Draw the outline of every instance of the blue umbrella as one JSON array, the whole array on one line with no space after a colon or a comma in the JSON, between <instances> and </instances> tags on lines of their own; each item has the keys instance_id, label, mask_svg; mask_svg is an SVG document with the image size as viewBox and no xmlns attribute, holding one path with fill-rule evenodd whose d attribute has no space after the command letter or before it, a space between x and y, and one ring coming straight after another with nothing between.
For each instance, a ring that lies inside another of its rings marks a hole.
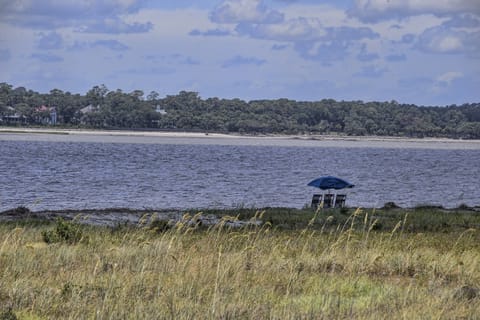
<instances>
[{"instance_id":1,"label":"blue umbrella","mask_svg":"<svg viewBox=\"0 0 480 320\"><path fill-rule=\"evenodd\" d=\"M318 178L308 183L308 186L316 187L322 189L322 190L335 189L353 188L355 186L354 185L347 181L333 176L324 176L319 178Z\"/></svg>"}]
</instances>

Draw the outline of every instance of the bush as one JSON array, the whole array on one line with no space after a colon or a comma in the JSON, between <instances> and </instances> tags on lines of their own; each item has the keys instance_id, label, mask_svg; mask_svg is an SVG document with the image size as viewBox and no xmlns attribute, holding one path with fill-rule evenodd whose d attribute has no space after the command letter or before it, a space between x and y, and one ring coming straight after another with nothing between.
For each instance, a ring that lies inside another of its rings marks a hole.
<instances>
[{"instance_id":1,"label":"bush","mask_svg":"<svg viewBox=\"0 0 480 320\"><path fill-rule=\"evenodd\" d=\"M2 214L9 215L21 216L22 215L27 215L31 214L31 212L29 208L22 206L20 206L18 207L4 211Z\"/></svg>"},{"instance_id":2,"label":"bush","mask_svg":"<svg viewBox=\"0 0 480 320\"><path fill-rule=\"evenodd\" d=\"M397 203L391 202L386 202L383 207L383 209L397 209L401 207L396 204Z\"/></svg>"},{"instance_id":3,"label":"bush","mask_svg":"<svg viewBox=\"0 0 480 320\"><path fill-rule=\"evenodd\" d=\"M16 320L18 319L14 312L13 312L11 308L8 309L8 310L0 312L0 320Z\"/></svg>"},{"instance_id":4,"label":"bush","mask_svg":"<svg viewBox=\"0 0 480 320\"><path fill-rule=\"evenodd\" d=\"M162 233L172 228L168 221L156 219L151 222L148 227L151 230L153 230L159 233Z\"/></svg>"},{"instance_id":5,"label":"bush","mask_svg":"<svg viewBox=\"0 0 480 320\"><path fill-rule=\"evenodd\" d=\"M42 232L43 240L47 243L51 244L49 243L65 242L69 244L74 244L79 242L82 238L82 232L81 227L79 224L63 220L62 218L57 218L55 229Z\"/></svg>"}]
</instances>

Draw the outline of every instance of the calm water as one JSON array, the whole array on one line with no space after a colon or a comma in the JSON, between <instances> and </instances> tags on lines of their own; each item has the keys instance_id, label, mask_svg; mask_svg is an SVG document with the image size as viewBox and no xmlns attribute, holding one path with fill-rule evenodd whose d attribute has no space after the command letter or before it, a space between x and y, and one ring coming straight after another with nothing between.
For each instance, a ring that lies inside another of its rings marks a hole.
<instances>
[{"instance_id":1,"label":"calm water","mask_svg":"<svg viewBox=\"0 0 480 320\"><path fill-rule=\"evenodd\" d=\"M171 208L188 209L192 208L253 206L257 207L280 206L300 208L309 203L315 189L305 186L309 181L321 175L337 175L350 181L357 186L347 192L347 206L379 207L389 200L408 208L422 203L455 207L462 203L480 206L480 143L395 142L313 141L278 139L178 138L96 136L80 135L0 134L0 211L22 205L37 210L45 209L126 207L137 208Z\"/></svg>"}]
</instances>

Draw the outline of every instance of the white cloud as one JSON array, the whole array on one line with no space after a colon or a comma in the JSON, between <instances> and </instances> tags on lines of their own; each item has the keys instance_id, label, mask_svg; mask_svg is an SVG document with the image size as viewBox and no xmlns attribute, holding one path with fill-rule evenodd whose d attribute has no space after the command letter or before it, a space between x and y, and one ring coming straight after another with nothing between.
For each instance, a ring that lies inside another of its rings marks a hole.
<instances>
[{"instance_id":1,"label":"white cloud","mask_svg":"<svg viewBox=\"0 0 480 320\"><path fill-rule=\"evenodd\" d=\"M71 27L88 32L111 33L137 33L149 31L153 26L148 22L143 24L137 23L128 24L123 21L126 15L138 12L142 4L142 0L100 0L96 1L84 0L46 0L40 1L28 0L18 1L0 0L0 18L5 22L14 25L37 29L54 29L64 27Z\"/></svg>"},{"instance_id":2,"label":"white cloud","mask_svg":"<svg viewBox=\"0 0 480 320\"><path fill-rule=\"evenodd\" d=\"M253 57L236 56L224 62L222 66L224 68L239 66L251 65L258 66L262 65L266 63L266 60Z\"/></svg>"},{"instance_id":3,"label":"white cloud","mask_svg":"<svg viewBox=\"0 0 480 320\"><path fill-rule=\"evenodd\" d=\"M442 16L460 13L471 13L480 14L480 6L478 0L355 0L355 6L349 11L350 15L357 17L361 20L367 22L374 22L382 20L397 19L415 15L430 14Z\"/></svg>"},{"instance_id":4,"label":"white cloud","mask_svg":"<svg viewBox=\"0 0 480 320\"><path fill-rule=\"evenodd\" d=\"M376 65L369 65L362 67L362 69L358 72L353 75L360 77L375 78L381 78L383 74L387 72L388 70L387 68Z\"/></svg>"},{"instance_id":5,"label":"white cloud","mask_svg":"<svg viewBox=\"0 0 480 320\"><path fill-rule=\"evenodd\" d=\"M58 49L62 48L63 44L63 40L62 35L56 32L51 32L46 34L42 32L38 34L37 48L44 50L57 49Z\"/></svg>"},{"instance_id":6,"label":"white cloud","mask_svg":"<svg viewBox=\"0 0 480 320\"><path fill-rule=\"evenodd\" d=\"M460 51L463 47L461 35L450 32L448 33L442 32L437 29L428 30L420 36L419 44L420 48L426 51L440 53L451 53Z\"/></svg>"},{"instance_id":7,"label":"white cloud","mask_svg":"<svg viewBox=\"0 0 480 320\"><path fill-rule=\"evenodd\" d=\"M436 78L437 83L441 83L449 85L455 80L463 77L464 75L463 73L454 71L450 71L441 75Z\"/></svg>"},{"instance_id":8,"label":"white cloud","mask_svg":"<svg viewBox=\"0 0 480 320\"><path fill-rule=\"evenodd\" d=\"M112 40L111 39L107 40L98 40L92 43L91 46L91 47L95 48L96 47L103 47L111 50L118 51L124 51L129 49L129 47L122 43L116 40Z\"/></svg>"},{"instance_id":9,"label":"white cloud","mask_svg":"<svg viewBox=\"0 0 480 320\"><path fill-rule=\"evenodd\" d=\"M477 56L480 49L480 32L472 32L460 31L448 28L443 25L431 28L426 30L419 36L415 45L416 48L428 53L438 53L463 54Z\"/></svg>"},{"instance_id":10,"label":"white cloud","mask_svg":"<svg viewBox=\"0 0 480 320\"><path fill-rule=\"evenodd\" d=\"M230 31L225 29L215 28L216 29L211 29L204 31L198 30L200 29L195 29L189 32L189 35L196 36L210 36L219 37L232 35Z\"/></svg>"},{"instance_id":11,"label":"white cloud","mask_svg":"<svg viewBox=\"0 0 480 320\"><path fill-rule=\"evenodd\" d=\"M241 34L248 35L256 38L283 41L298 41L315 40L325 36L327 33L318 19L297 18L275 24L258 24L242 23L237 26L236 30Z\"/></svg>"},{"instance_id":12,"label":"white cloud","mask_svg":"<svg viewBox=\"0 0 480 320\"><path fill-rule=\"evenodd\" d=\"M89 21L76 28L76 31L80 32L89 33L106 33L110 34L125 33L142 33L150 31L153 27L153 24L151 22L141 23L135 22L130 24L126 23L117 17L107 18L97 21Z\"/></svg>"},{"instance_id":13,"label":"white cloud","mask_svg":"<svg viewBox=\"0 0 480 320\"><path fill-rule=\"evenodd\" d=\"M284 15L278 11L267 8L264 4L262 0L225 0L211 12L210 17L213 22L222 23L238 23L242 22L261 23L277 23L283 21Z\"/></svg>"},{"instance_id":14,"label":"white cloud","mask_svg":"<svg viewBox=\"0 0 480 320\"><path fill-rule=\"evenodd\" d=\"M391 62L401 62L407 60L407 58L405 54L390 54L385 57L385 59L386 61Z\"/></svg>"},{"instance_id":15,"label":"white cloud","mask_svg":"<svg viewBox=\"0 0 480 320\"><path fill-rule=\"evenodd\" d=\"M333 61L343 60L350 54L349 49L358 42L367 39L375 39L380 36L367 27L351 27L347 26L335 27L324 27L318 19L300 17L296 19L292 19L276 24L260 24L242 23L238 24L236 30L241 35L245 35L257 39L291 42L298 53L306 59L318 60L328 64Z\"/></svg>"},{"instance_id":16,"label":"white cloud","mask_svg":"<svg viewBox=\"0 0 480 320\"><path fill-rule=\"evenodd\" d=\"M294 19L300 17L313 18L317 19L321 21L323 25L334 26L339 26L344 25L348 22L352 26L359 26L360 24L353 20L349 18L344 10L335 7L331 5L319 3L313 4L312 5L302 4L301 2L297 2L297 3L284 8L283 12L286 19Z\"/></svg>"},{"instance_id":17,"label":"white cloud","mask_svg":"<svg viewBox=\"0 0 480 320\"><path fill-rule=\"evenodd\" d=\"M171 38L187 36L193 30L211 30L217 28L217 24L211 22L208 16L209 11L189 8L190 9L174 10L148 9L142 10L135 14L129 15L128 20L143 22L150 21L154 24L154 28L148 34L140 35L124 35L137 39L142 39L146 37L158 38L159 37L163 38L166 37ZM221 28L227 30L229 28Z\"/></svg>"},{"instance_id":18,"label":"white cloud","mask_svg":"<svg viewBox=\"0 0 480 320\"><path fill-rule=\"evenodd\" d=\"M464 74L460 72L454 71L451 71L444 73L437 77L434 82L430 89L434 94L441 94L450 91L454 86L455 88L454 83L463 78Z\"/></svg>"},{"instance_id":19,"label":"white cloud","mask_svg":"<svg viewBox=\"0 0 480 320\"><path fill-rule=\"evenodd\" d=\"M111 14L123 14L136 12L140 8L141 0L99 0L95 1L85 0L44 0L40 1L32 0L15 1L1 0L2 12L5 14L32 15L41 15L59 18L66 18L74 17L80 19L84 17L99 16L103 16Z\"/></svg>"},{"instance_id":20,"label":"white cloud","mask_svg":"<svg viewBox=\"0 0 480 320\"><path fill-rule=\"evenodd\" d=\"M47 63L51 63L60 62L64 60L62 57L51 53L35 53L31 55L31 58L39 60L39 61Z\"/></svg>"},{"instance_id":21,"label":"white cloud","mask_svg":"<svg viewBox=\"0 0 480 320\"><path fill-rule=\"evenodd\" d=\"M284 7L282 13L267 7L262 0L225 0L210 13L211 22L235 24L235 33L229 34L233 36L238 35L260 40L275 41L282 41L284 46L288 42L301 57L310 60L317 60L327 64L333 61L343 60L351 53L350 49L358 42L368 39L374 39L379 38L379 34L351 19L342 11L327 5L316 6L312 5L301 5L297 4ZM194 29L190 34L195 35L206 34ZM372 53L369 59L375 58Z\"/></svg>"},{"instance_id":22,"label":"white cloud","mask_svg":"<svg viewBox=\"0 0 480 320\"><path fill-rule=\"evenodd\" d=\"M379 59L379 55L377 53L369 52L367 49L367 48L366 44L362 44L360 48L360 52L356 56L359 61L365 62L369 62L374 60Z\"/></svg>"},{"instance_id":23,"label":"white cloud","mask_svg":"<svg viewBox=\"0 0 480 320\"><path fill-rule=\"evenodd\" d=\"M480 28L480 16L476 16L471 14L463 14L459 15L455 15L449 20L443 23L444 26L451 28L476 29L475 28Z\"/></svg>"},{"instance_id":24,"label":"white cloud","mask_svg":"<svg viewBox=\"0 0 480 320\"><path fill-rule=\"evenodd\" d=\"M455 36L447 36L438 40L437 46L439 51L442 52L450 52L459 50L463 47L462 42L460 38Z\"/></svg>"}]
</instances>

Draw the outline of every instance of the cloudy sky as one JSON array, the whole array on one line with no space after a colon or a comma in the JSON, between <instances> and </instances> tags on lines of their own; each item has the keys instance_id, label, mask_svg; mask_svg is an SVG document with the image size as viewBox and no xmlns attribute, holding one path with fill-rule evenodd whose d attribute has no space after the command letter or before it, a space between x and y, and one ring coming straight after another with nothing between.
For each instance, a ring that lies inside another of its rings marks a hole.
<instances>
[{"instance_id":1,"label":"cloudy sky","mask_svg":"<svg viewBox=\"0 0 480 320\"><path fill-rule=\"evenodd\" d=\"M283 98L302 100L317 100L328 98L339 100L390 101L423 105L446 105L480 101L480 0L200 0L0 0L0 81L45 93L55 88L83 94L96 85L105 84L110 90L121 89L126 92L140 89L147 93L155 89L162 97L183 90L199 92L202 97L240 98L245 100Z\"/></svg>"}]
</instances>

